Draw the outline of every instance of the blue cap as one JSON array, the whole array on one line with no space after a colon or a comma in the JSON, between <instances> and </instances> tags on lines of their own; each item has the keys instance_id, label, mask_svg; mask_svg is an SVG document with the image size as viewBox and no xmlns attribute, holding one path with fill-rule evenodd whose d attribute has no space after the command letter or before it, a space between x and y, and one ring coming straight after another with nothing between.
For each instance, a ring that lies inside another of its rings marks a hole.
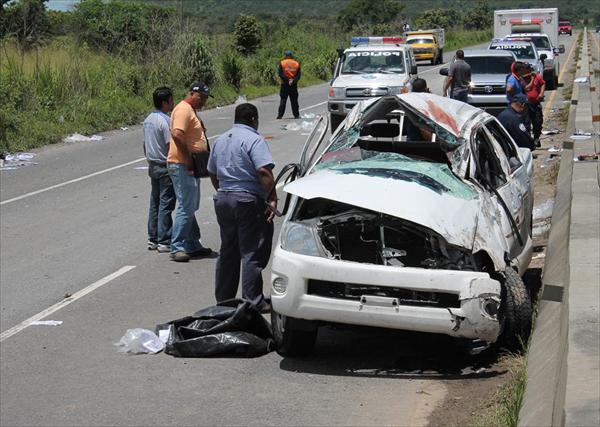
<instances>
[{"instance_id":1,"label":"blue cap","mask_svg":"<svg viewBox=\"0 0 600 427\"><path fill-rule=\"evenodd\" d=\"M284 53L285 56L292 56L293 54L292 50L286 50Z\"/></svg>"},{"instance_id":2,"label":"blue cap","mask_svg":"<svg viewBox=\"0 0 600 427\"><path fill-rule=\"evenodd\" d=\"M517 93L519 94L514 95L511 100L511 103L516 102L523 104L528 104L528 99L526 95L521 93Z\"/></svg>"}]
</instances>

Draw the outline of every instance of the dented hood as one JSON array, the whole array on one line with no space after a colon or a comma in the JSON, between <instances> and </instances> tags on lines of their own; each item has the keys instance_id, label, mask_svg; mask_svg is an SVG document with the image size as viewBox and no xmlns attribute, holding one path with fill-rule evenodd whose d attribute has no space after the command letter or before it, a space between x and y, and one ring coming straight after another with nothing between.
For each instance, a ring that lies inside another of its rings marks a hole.
<instances>
[{"instance_id":1,"label":"dented hood","mask_svg":"<svg viewBox=\"0 0 600 427\"><path fill-rule=\"evenodd\" d=\"M287 185L284 191L305 199L322 198L382 213L422 225L442 235L448 243L471 249L474 241L478 213L480 205L477 193L453 175L445 165L424 164L417 162L401 168L391 168L370 159L368 166L363 168L360 162L349 167L337 167L320 170Z\"/></svg>"}]
</instances>

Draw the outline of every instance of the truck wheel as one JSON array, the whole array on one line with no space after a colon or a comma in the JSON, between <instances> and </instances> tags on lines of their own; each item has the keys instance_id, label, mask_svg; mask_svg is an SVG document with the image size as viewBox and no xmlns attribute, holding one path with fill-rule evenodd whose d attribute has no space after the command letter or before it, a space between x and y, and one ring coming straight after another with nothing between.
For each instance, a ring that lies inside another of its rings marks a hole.
<instances>
[{"instance_id":1,"label":"truck wheel","mask_svg":"<svg viewBox=\"0 0 600 427\"><path fill-rule=\"evenodd\" d=\"M498 342L504 347L511 351L519 352L525 349L531 332L532 322L532 308L530 296L522 279L514 269L508 267L505 272L505 279L502 287L501 298L500 318L502 331Z\"/></svg>"},{"instance_id":2,"label":"truck wheel","mask_svg":"<svg viewBox=\"0 0 600 427\"><path fill-rule=\"evenodd\" d=\"M430 62L431 65L435 65L437 62L437 58L432 58Z\"/></svg>"},{"instance_id":3,"label":"truck wheel","mask_svg":"<svg viewBox=\"0 0 600 427\"><path fill-rule=\"evenodd\" d=\"M439 64L443 64L444 60L443 59L443 50L440 50L437 63Z\"/></svg>"},{"instance_id":4,"label":"truck wheel","mask_svg":"<svg viewBox=\"0 0 600 427\"><path fill-rule=\"evenodd\" d=\"M331 114L330 116L331 130L332 135L335 131L337 129L344 119L344 117L339 117L341 116Z\"/></svg>"},{"instance_id":5,"label":"truck wheel","mask_svg":"<svg viewBox=\"0 0 600 427\"><path fill-rule=\"evenodd\" d=\"M272 311L271 314L271 320L273 335L276 345L278 353L283 356L298 357L308 356L313 351L318 331L316 323L312 322L285 316Z\"/></svg>"}]
</instances>

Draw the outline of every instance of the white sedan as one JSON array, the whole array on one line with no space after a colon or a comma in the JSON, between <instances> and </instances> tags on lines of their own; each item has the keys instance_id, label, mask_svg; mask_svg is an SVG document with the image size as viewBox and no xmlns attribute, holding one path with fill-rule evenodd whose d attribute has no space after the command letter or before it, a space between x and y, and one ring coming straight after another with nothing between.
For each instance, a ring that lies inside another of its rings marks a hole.
<instances>
[{"instance_id":1,"label":"white sedan","mask_svg":"<svg viewBox=\"0 0 600 427\"><path fill-rule=\"evenodd\" d=\"M506 346L515 349L527 340L531 324L531 301L521 278L530 263L533 245L531 237L533 196L532 180L533 164L530 150L519 148L494 117L467 104L430 94L411 93L360 102L327 142L323 144L326 125L309 137L299 167L299 178L285 185L285 191L292 196L273 257L271 284L273 332L281 355L306 356L314 347L319 326L330 323L361 325L443 334L493 343L501 338Z\"/></svg>"}]
</instances>

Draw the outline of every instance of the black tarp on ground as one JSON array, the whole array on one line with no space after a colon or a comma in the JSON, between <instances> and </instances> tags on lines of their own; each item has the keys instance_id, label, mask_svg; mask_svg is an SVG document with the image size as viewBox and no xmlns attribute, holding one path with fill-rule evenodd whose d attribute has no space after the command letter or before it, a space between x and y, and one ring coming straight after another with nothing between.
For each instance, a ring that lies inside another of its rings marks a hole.
<instances>
[{"instance_id":1,"label":"black tarp on ground","mask_svg":"<svg viewBox=\"0 0 600 427\"><path fill-rule=\"evenodd\" d=\"M270 325L256 308L250 302L237 300L235 307L219 305L205 308L189 316L163 324L157 325L155 331L160 337L161 331L168 330L168 337L164 353L177 357L254 357L263 355L275 349Z\"/></svg>"}]
</instances>

